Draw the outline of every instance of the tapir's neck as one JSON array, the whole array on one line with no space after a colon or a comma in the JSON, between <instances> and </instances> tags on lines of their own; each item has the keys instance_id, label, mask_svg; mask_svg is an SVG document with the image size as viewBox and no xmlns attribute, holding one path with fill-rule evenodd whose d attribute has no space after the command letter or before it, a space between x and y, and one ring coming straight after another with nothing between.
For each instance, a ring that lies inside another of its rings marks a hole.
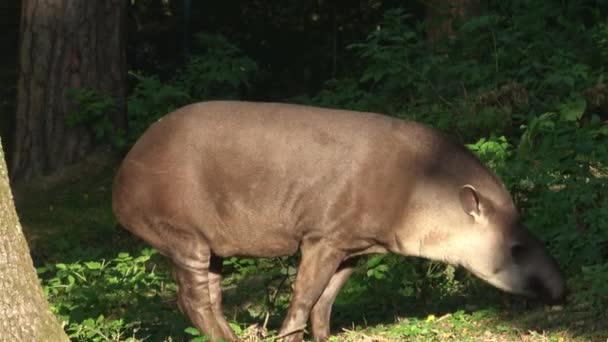
<instances>
[{"instance_id":1,"label":"tapir's neck","mask_svg":"<svg viewBox=\"0 0 608 342\"><path fill-rule=\"evenodd\" d=\"M411 146L416 146L419 167L411 183L413 189L405 209L406 213L393 230L394 237L387 247L390 251L404 255L418 256L454 264L459 255L453 249L462 247L455 240L475 239L477 236L462 236L470 234L470 230L465 231L461 228L472 225L470 216L464 211L459 198L459 193L463 186L470 185L496 206L509 207L516 213L511 197L498 178L467 150L441 136L433 134L428 136L433 140L424 141L416 144L410 140Z\"/></svg>"},{"instance_id":2,"label":"tapir's neck","mask_svg":"<svg viewBox=\"0 0 608 342\"><path fill-rule=\"evenodd\" d=\"M455 253L450 249L452 245L450 242L460 226L467 223L468 218L459 205L458 199L448 192L441 189L432 189L428 188L418 188L414 195L407 214L394 230L394 242L388 249L392 252L404 255L422 257L454 264Z\"/></svg>"}]
</instances>

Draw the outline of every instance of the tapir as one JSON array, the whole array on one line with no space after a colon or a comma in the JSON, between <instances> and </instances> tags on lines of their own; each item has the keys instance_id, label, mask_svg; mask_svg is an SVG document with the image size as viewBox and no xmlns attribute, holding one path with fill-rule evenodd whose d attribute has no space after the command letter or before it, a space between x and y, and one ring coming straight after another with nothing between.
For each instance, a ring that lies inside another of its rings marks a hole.
<instances>
[{"instance_id":1,"label":"tapir","mask_svg":"<svg viewBox=\"0 0 608 342\"><path fill-rule=\"evenodd\" d=\"M113 210L120 224L171 259L178 287L178 304L196 326L212 340L238 341L222 313L221 277L222 257L274 257L302 253L289 308L277 337L283 341L301 341L309 320L313 341L327 341L330 334L330 311L335 298L353 270L357 256L389 252L407 256L417 256L461 266L488 283L508 292L536 297L550 303L561 303L566 295L565 280L556 263L541 243L522 224L512 198L499 178L464 147L436 129L384 115L286 104L227 101L213 101L188 105L165 116L150 126L128 153L118 170L113 185Z\"/></svg>"}]
</instances>

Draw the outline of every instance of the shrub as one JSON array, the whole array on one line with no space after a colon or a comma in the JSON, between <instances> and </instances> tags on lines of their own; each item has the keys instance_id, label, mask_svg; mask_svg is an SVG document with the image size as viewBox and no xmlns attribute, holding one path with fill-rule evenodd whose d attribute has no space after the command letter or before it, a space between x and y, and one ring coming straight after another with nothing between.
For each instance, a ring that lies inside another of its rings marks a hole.
<instances>
[{"instance_id":1,"label":"shrub","mask_svg":"<svg viewBox=\"0 0 608 342\"><path fill-rule=\"evenodd\" d=\"M238 98L240 86L249 86L250 79L257 70L257 65L252 59L248 57L236 46L228 41L224 36L218 34L198 33L196 37L198 51L190 57L186 65L179 70L176 77L172 83L184 90L195 100L206 100L216 98Z\"/></svg>"},{"instance_id":2,"label":"shrub","mask_svg":"<svg viewBox=\"0 0 608 342\"><path fill-rule=\"evenodd\" d=\"M67 324L66 329L71 339L88 341L127 340L153 333L150 329L160 325L168 331L172 325L180 332L186 327L184 318L175 315L164 301L175 297L176 289L167 272L158 270L157 252L150 249L143 249L139 255L133 256L127 253L119 253L115 259L83 262L49 264L38 269L44 290L49 299L53 312Z\"/></svg>"},{"instance_id":3,"label":"shrub","mask_svg":"<svg viewBox=\"0 0 608 342\"><path fill-rule=\"evenodd\" d=\"M128 112L129 142L132 143L146 130L148 126L164 115L182 106L192 102L191 96L183 89L175 85L163 83L156 76L146 76L131 72L130 74L137 82L132 94L127 98Z\"/></svg>"},{"instance_id":4,"label":"shrub","mask_svg":"<svg viewBox=\"0 0 608 342\"><path fill-rule=\"evenodd\" d=\"M68 126L85 125L93 129L96 139L101 141L108 140L116 147L121 147L125 145L124 136L125 132L117 131L114 126L107 112L109 112L117 110L116 103L112 97L92 89L82 88L73 88L68 91L68 96L76 105L76 110L69 113L66 119Z\"/></svg>"}]
</instances>

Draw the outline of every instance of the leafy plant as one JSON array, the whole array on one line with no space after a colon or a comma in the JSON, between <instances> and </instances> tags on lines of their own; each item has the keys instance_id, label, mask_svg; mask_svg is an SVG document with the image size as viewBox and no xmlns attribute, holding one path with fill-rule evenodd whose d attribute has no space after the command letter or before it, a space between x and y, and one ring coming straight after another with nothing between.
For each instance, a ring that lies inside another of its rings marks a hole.
<instances>
[{"instance_id":1,"label":"leafy plant","mask_svg":"<svg viewBox=\"0 0 608 342\"><path fill-rule=\"evenodd\" d=\"M121 147L125 145L124 132L116 131L108 112L117 110L116 103L112 97L92 89L80 88L73 88L68 91L68 96L76 105L76 110L70 112L66 120L68 126L85 125L92 128L95 134L96 139L101 140L108 140L117 147Z\"/></svg>"},{"instance_id":2,"label":"leafy plant","mask_svg":"<svg viewBox=\"0 0 608 342\"><path fill-rule=\"evenodd\" d=\"M198 52L191 56L185 66L178 71L174 84L178 87L185 90L194 100L206 100L219 97L226 98L234 98L238 96L239 86L249 86L250 77L258 70L255 62L244 54L237 46L229 42L224 36L218 34L198 33L196 37Z\"/></svg>"},{"instance_id":3,"label":"leafy plant","mask_svg":"<svg viewBox=\"0 0 608 342\"><path fill-rule=\"evenodd\" d=\"M185 332L194 337L189 341L192 342L205 342L209 341L209 338L207 336L201 335L200 331L197 329L193 327L189 327L185 329Z\"/></svg>"},{"instance_id":4,"label":"leafy plant","mask_svg":"<svg viewBox=\"0 0 608 342\"><path fill-rule=\"evenodd\" d=\"M164 115L186 104L192 102L192 98L186 90L175 85L163 83L156 76L145 76L134 72L128 73L136 80L137 84L132 93L128 98L128 114L129 142L133 143L150 125Z\"/></svg>"},{"instance_id":5,"label":"leafy plant","mask_svg":"<svg viewBox=\"0 0 608 342\"><path fill-rule=\"evenodd\" d=\"M356 80L348 78L344 79L334 80L327 81L323 90L310 99L300 97L295 99L298 102L309 104L314 104L325 107L347 109L364 111L374 107L373 102L375 100L379 100L370 96L369 92L364 91Z\"/></svg>"},{"instance_id":6,"label":"leafy plant","mask_svg":"<svg viewBox=\"0 0 608 342\"><path fill-rule=\"evenodd\" d=\"M176 318L172 316L163 300L175 297L175 285L166 272L158 272L156 258L157 252L151 249L143 249L139 255L133 256L127 253L119 253L115 259L83 262L50 264L37 269L42 279L43 288L50 301L52 309L67 325L66 330L72 339L91 341L123 340L133 338L137 335L149 333L148 329L157 324L167 324ZM185 324L182 322L174 322L177 326ZM146 321L147 329L141 326Z\"/></svg>"},{"instance_id":7,"label":"leafy plant","mask_svg":"<svg viewBox=\"0 0 608 342\"><path fill-rule=\"evenodd\" d=\"M504 136L496 137L492 135L489 139L481 138L475 143L466 145L469 149L477 155L480 159L484 163L497 173L501 174L507 166L507 162L512 153L511 150L511 145L509 144Z\"/></svg>"},{"instance_id":8,"label":"leafy plant","mask_svg":"<svg viewBox=\"0 0 608 342\"><path fill-rule=\"evenodd\" d=\"M581 281L576 283L576 290L575 294L579 302L591 304L596 310L602 310L608 303L608 263L599 263L597 264L582 267L582 277Z\"/></svg>"},{"instance_id":9,"label":"leafy plant","mask_svg":"<svg viewBox=\"0 0 608 342\"><path fill-rule=\"evenodd\" d=\"M207 100L217 97L228 98L236 96L240 87L248 85L251 76L257 69L256 64L223 36L201 33L197 37L202 50L190 58L186 65L177 71L177 75L171 81L163 82L156 76L148 76L133 72L128 73L136 80L136 85L132 93L128 98L128 125L129 129L128 142L132 143L154 122L164 115L180 107L198 100Z\"/></svg>"},{"instance_id":10,"label":"leafy plant","mask_svg":"<svg viewBox=\"0 0 608 342\"><path fill-rule=\"evenodd\" d=\"M529 224L544 237L552 241L553 251L565 265L576 268L586 264L592 264L602 261L606 255L602 252L608 242L607 215L604 209L608 203L606 192L606 182L608 154L608 127L600 122L597 117L592 117L588 125L580 125L569 116L562 114L548 113L531 121L522 138L519 155L523 160L521 165L514 165L514 169L520 166L523 170L517 171L526 174L525 183L521 183L518 189L523 191L526 201L522 203L529 214Z\"/></svg>"}]
</instances>

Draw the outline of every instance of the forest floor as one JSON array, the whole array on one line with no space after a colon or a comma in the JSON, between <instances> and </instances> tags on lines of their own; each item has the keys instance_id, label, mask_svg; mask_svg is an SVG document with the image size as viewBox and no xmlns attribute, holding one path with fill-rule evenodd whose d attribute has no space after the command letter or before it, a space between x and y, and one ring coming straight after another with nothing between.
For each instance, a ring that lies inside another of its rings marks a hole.
<instances>
[{"instance_id":1,"label":"forest floor","mask_svg":"<svg viewBox=\"0 0 608 342\"><path fill-rule=\"evenodd\" d=\"M383 306L376 306L374 298L368 298L358 303L338 298L333 313L331 341L570 341L608 341L608 314L582 305L566 305L562 307L546 307L539 304L530 304L523 300L498 295L496 291L488 287L484 291L492 294L475 298L460 298L456 300L427 298L421 302L388 293ZM76 166L59 175L15 186L15 195L17 207L36 267L40 267L47 263L69 263L113 259L120 251L135 253L146 246L117 226L111 212L111 182L118 160L107 153L101 153L82 165ZM262 304L266 295L265 283L256 275L235 280L229 274L225 280L225 311L231 320L235 318L241 328L240 336L247 341L260 341L275 333L285 308L274 313L268 323L270 335L263 328L263 315L254 315L257 297ZM174 329L172 334L164 332L163 336L145 335L129 340L164 341L182 341L193 337ZM188 324L175 305L175 298L169 298L164 304L176 318ZM107 338L106 340L128 340L124 338ZM157 272L170 272L162 267ZM147 330L142 322L141 331Z\"/></svg>"}]
</instances>

